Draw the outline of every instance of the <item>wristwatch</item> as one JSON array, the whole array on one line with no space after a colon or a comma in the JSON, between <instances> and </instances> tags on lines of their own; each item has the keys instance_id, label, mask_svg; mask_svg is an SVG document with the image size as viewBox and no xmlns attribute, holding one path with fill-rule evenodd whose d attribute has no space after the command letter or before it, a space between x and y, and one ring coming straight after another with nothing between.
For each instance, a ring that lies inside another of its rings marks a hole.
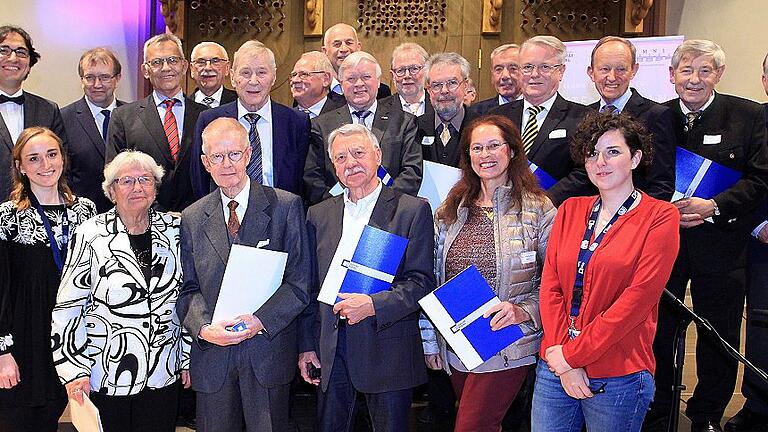
<instances>
[{"instance_id":1,"label":"wristwatch","mask_svg":"<svg viewBox=\"0 0 768 432\"><path fill-rule=\"evenodd\" d=\"M715 200L714 199L710 199L710 200L713 205L714 209L714 216L720 216L721 214L718 206Z\"/></svg>"}]
</instances>

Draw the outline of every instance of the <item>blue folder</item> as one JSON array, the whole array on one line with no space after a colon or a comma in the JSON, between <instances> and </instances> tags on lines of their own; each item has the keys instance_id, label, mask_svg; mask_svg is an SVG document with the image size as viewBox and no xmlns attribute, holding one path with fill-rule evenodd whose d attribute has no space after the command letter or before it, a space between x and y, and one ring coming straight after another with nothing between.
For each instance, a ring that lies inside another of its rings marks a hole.
<instances>
[{"instance_id":1,"label":"blue folder","mask_svg":"<svg viewBox=\"0 0 768 432\"><path fill-rule=\"evenodd\" d=\"M742 177L740 172L717 163L681 147L676 148L676 180L675 185L676 199L693 196L705 199L710 199L732 186Z\"/></svg>"},{"instance_id":2,"label":"blue folder","mask_svg":"<svg viewBox=\"0 0 768 432\"><path fill-rule=\"evenodd\" d=\"M350 261L346 260L341 264L348 268L339 292L344 293L374 294L389 289L408 245L408 239L371 226L366 224Z\"/></svg>"},{"instance_id":3,"label":"blue folder","mask_svg":"<svg viewBox=\"0 0 768 432\"><path fill-rule=\"evenodd\" d=\"M555 184L557 180L547 173L537 165L528 160L529 168L537 178L542 189L547 190Z\"/></svg>"}]
</instances>

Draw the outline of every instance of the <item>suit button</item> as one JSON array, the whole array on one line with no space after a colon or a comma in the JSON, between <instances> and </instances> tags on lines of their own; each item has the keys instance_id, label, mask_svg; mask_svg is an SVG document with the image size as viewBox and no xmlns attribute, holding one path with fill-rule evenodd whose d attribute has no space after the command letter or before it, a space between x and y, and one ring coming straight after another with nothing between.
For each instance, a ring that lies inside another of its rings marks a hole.
<instances>
[{"instance_id":1,"label":"suit button","mask_svg":"<svg viewBox=\"0 0 768 432\"><path fill-rule=\"evenodd\" d=\"M335 322L333 326L335 330L336 329L338 328L338 324L336 323Z\"/></svg>"},{"instance_id":2,"label":"suit button","mask_svg":"<svg viewBox=\"0 0 768 432\"><path fill-rule=\"evenodd\" d=\"M734 159L735 158L735 154L734 153L730 153L729 156L730 159Z\"/></svg>"},{"instance_id":3,"label":"suit button","mask_svg":"<svg viewBox=\"0 0 768 432\"><path fill-rule=\"evenodd\" d=\"M145 328L149 328L149 323L145 322L143 322L142 325Z\"/></svg>"}]
</instances>

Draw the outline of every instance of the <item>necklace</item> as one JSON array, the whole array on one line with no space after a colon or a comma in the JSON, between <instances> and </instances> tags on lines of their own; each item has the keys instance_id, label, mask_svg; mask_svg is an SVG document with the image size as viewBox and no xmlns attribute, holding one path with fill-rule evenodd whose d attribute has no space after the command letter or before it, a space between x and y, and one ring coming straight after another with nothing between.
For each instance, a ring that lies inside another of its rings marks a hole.
<instances>
[{"instance_id":1,"label":"necklace","mask_svg":"<svg viewBox=\"0 0 768 432\"><path fill-rule=\"evenodd\" d=\"M490 221L494 221L494 212L493 207L478 206L481 210Z\"/></svg>"}]
</instances>

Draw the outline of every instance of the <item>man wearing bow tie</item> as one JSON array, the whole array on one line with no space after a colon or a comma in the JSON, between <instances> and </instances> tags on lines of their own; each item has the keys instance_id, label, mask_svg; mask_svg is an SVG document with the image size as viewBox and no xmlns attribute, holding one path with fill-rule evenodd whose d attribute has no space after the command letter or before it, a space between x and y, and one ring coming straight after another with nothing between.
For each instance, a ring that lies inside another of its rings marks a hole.
<instances>
[{"instance_id":1,"label":"man wearing bow tie","mask_svg":"<svg viewBox=\"0 0 768 432\"><path fill-rule=\"evenodd\" d=\"M11 187L10 167L12 150L19 135L23 129L33 126L44 126L56 133L66 144L67 138L59 108L55 103L25 91L21 88L31 69L40 60L40 54L34 49L30 35L20 27L10 26L0 26L0 166L4 168L0 170L0 201L8 199Z\"/></svg>"}]
</instances>

